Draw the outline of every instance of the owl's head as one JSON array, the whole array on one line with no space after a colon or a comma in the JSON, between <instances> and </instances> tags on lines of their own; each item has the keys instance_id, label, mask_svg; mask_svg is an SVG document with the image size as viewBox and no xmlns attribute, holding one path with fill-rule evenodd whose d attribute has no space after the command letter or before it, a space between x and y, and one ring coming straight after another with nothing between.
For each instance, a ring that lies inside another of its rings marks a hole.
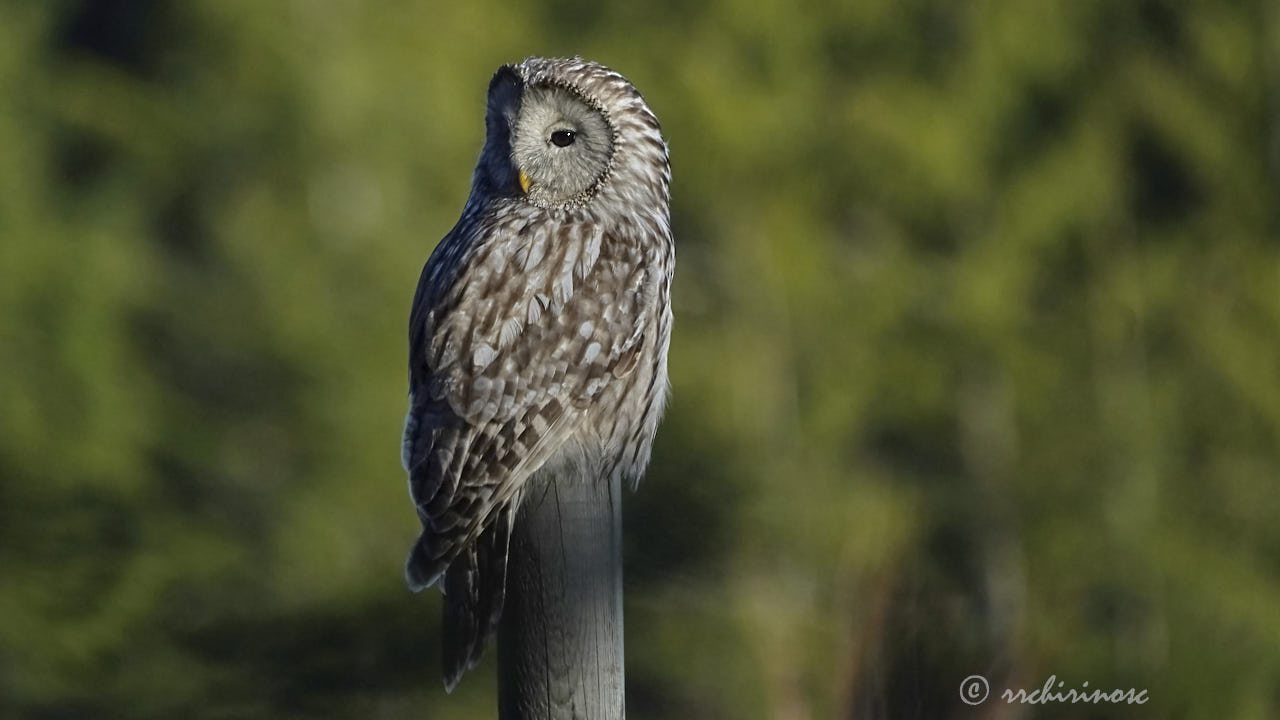
<instances>
[{"instance_id":1,"label":"owl's head","mask_svg":"<svg viewBox=\"0 0 1280 720\"><path fill-rule=\"evenodd\" d=\"M517 197L544 208L582 206L603 195L634 195L649 190L665 200L668 189L667 150L656 119L632 85L620 75L600 65L582 60L530 58L519 64L500 67L490 83L486 119L487 137L475 180L492 193Z\"/></svg>"}]
</instances>

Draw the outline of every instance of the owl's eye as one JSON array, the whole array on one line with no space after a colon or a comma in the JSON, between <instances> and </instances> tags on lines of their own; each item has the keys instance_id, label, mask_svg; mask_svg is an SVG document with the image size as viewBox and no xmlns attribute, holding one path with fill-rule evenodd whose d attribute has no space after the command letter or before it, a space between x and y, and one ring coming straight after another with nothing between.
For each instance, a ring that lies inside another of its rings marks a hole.
<instances>
[{"instance_id":1,"label":"owl's eye","mask_svg":"<svg viewBox=\"0 0 1280 720\"><path fill-rule=\"evenodd\" d=\"M574 143L576 138L576 132L568 130L559 130L552 133L550 139L552 143L559 147L566 147Z\"/></svg>"}]
</instances>

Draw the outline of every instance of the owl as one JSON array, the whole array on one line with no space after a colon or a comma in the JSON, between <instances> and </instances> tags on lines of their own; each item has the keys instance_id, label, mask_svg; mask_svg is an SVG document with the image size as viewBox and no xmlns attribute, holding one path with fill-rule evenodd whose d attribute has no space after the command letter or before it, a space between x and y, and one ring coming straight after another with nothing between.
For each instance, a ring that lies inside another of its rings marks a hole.
<instances>
[{"instance_id":1,"label":"owl","mask_svg":"<svg viewBox=\"0 0 1280 720\"><path fill-rule=\"evenodd\" d=\"M488 86L485 142L460 219L426 260L413 302L409 330L409 403L401 455L422 530L406 561L406 580L412 591L442 584L445 685L450 689L478 659L503 612L509 536L526 482L534 472L584 472L602 482L637 483L646 466L667 395L667 353L672 324L670 292L675 250L670 224L668 151L657 118L623 75L583 59L529 59L499 68Z\"/></svg>"}]
</instances>

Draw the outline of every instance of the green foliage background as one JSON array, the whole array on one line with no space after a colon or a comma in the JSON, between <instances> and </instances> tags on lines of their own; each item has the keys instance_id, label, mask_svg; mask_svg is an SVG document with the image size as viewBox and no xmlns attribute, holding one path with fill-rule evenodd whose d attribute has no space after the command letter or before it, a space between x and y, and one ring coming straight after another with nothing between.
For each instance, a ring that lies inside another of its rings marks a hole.
<instances>
[{"instance_id":1,"label":"green foliage background","mask_svg":"<svg viewBox=\"0 0 1280 720\"><path fill-rule=\"evenodd\" d=\"M672 403L646 484L626 501L628 709L631 718L1280 717L1280 9L1272 2L905 0L600 3L581 2L64 2L0 4L0 716L40 718L493 717L493 655L449 697L438 680L438 596L404 591L400 563L417 529L397 455L404 405L407 309L422 262L459 213L482 138L483 91L495 67L531 54L591 56L629 75L663 121L672 150L678 247ZM1071 686L1148 688L1147 706L964 706L958 682L980 672L1000 688L1038 688L1051 673Z\"/></svg>"}]
</instances>

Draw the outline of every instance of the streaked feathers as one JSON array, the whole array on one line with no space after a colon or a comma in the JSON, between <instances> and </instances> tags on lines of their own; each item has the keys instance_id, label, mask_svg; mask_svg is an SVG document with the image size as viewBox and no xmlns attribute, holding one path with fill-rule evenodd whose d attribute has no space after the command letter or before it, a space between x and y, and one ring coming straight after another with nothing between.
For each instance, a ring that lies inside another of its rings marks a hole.
<instances>
[{"instance_id":1,"label":"streaked feathers","mask_svg":"<svg viewBox=\"0 0 1280 720\"><path fill-rule=\"evenodd\" d=\"M499 619L505 597L507 546L525 480L569 444L602 473L637 480L646 463L666 393L666 354L670 333L669 288L674 259L668 208L669 169L658 123L635 90L619 74L585 60L532 60L502 69L491 84L487 139L463 216L432 254L422 271L410 319L410 402L402 448L412 498L423 529L406 562L406 581L415 592L436 583L445 591L444 640L446 684L449 688L478 660ZM505 133L523 133L519 119L548 112L520 112L520 94L528 87L553 88L537 96L554 99L556 112L601 115L586 126L610 127L612 138L583 148L584 154L607 147L608 157L583 156L562 164L552 156L530 164L535 175L530 197L521 194L516 178L519 148L538 147L527 138L515 143ZM545 172L594 167L599 177L565 179L564 188L589 188L558 199L556 179Z\"/></svg>"}]
</instances>

